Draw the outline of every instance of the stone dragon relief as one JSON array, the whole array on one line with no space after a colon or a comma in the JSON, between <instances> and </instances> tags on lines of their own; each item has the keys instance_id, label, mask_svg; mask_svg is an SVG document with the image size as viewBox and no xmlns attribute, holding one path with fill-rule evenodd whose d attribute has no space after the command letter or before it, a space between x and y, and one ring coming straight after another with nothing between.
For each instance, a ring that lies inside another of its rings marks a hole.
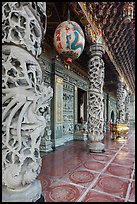
<instances>
[{"instance_id":1,"label":"stone dragon relief","mask_svg":"<svg viewBox=\"0 0 137 204\"><path fill-rule=\"evenodd\" d=\"M39 16L35 17L36 13L35 9L32 6L32 2L4 2L2 6L3 12L2 23L3 21L3 25L2 68L2 183L10 189L19 189L33 182L39 174L41 166L41 160L39 150L42 135L44 134L44 130L49 117L49 104L54 92L51 87L46 87L42 79L42 73L40 65L35 58L42 52L40 47L42 36L42 32L46 31L41 27L39 21L40 21ZM34 2L37 3L37 11L46 12L46 7L45 3L39 2Z\"/></svg>"},{"instance_id":2,"label":"stone dragon relief","mask_svg":"<svg viewBox=\"0 0 137 204\"><path fill-rule=\"evenodd\" d=\"M123 82L120 81L118 84L117 93L117 123L124 123L125 121L125 95L126 95Z\"/></svg>"},{"instance_id":3,"label":"stone dragon relief","mask_svg":"<svg viewBox=\"0 0 137 204\"><path fill-rule=\"evenodd\" d=\"M89 110L88 108L89 114L88 122L89 124L89 135L92 131L92 140L99 141L103 139L103 116L102 112L103 106L103 95L101 95L99 91L102 90L103 90L104 74L104 63L102 59L100 57L96 56L89 60L89 78L90 82L89 89Z\"/></svg>"},{"instance_id":4,"label":"stone dragon relief","mask_svg":"<svg viewBox=\"0 0 137 204\"><path fill-rule=\"evenodd\" d=\"M90 49L91 57L91 58L88 63L89 73L89 79L90 85L89 83L88 98L88 137L91 142L90 144L89 142L89 147L90 151L95 152L99 151L100 152L104 151L104 144L100 142L102 140L104 136L103 135L103 94L104 74L104 63L101 57L102 57L102 53L104 52L104 48L103 45L95 44L96 45L92 45Z\"/></svg>"},{"instance_id":5,"label":"stone dragon relief","mask_svg":"<svg viewBox=\"0 0 137 204\"><path fill-rule=\"evenodd\" d=\"M65 135L69 134L73 134L73 116L74 118L73 114L74 116L73 109L73 95L69 93L65 92L65 90L63 91L66 93L63 93L63 134Z\"/></svg>"},{"instance_id":6,"label":"stone dragon relief","mask_svg":"<svg viewBox=\"0 0 137 204\"><path fill-rule=\"evenodd\" d=\"M129 124L130 112L129 110L130 98L130 94L127 90L125 101L125 120L126 124L130 125Z\"/></svg>"},{"instance_id":7,"label":"stone dragon relief","mask_svg":"<svg viewBox=\"0 0 137 204\"><path fill-rule=\"evenodd\" d=\"M3 2L2 11L3 16L2 17L2 43L14 43L15 45L19 45L18 44L24 48L27 48L27 50L37 57L37 56L41 54L41 45L42 35L44 32L45 34L46 26L46 22L42 34L41 24L40 18L38 10L38 9L44 16L46 7L44 3L40 2ZM45 14L45 19L46 17L46 15Z\"/></svg>"}]
</instances>

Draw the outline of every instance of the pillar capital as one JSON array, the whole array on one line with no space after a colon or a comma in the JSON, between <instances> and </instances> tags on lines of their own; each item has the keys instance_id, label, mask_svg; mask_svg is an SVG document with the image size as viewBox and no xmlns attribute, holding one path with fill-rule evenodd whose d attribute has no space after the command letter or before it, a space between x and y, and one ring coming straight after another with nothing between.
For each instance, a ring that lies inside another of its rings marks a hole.
<instances>
[{"instance_id":1,"label":"pillar capital","mask_svg":"<svg viewBox=\"0 0 137 204\"><path fill-rule=\"evenodd\" d=\"M89 56L94 57L92 56L97 56L102 57L102 56L105 52L105 45L101 43L95 43L91 45L90 44L89 51L88 52Z\"/></svg>"}]
</instances>

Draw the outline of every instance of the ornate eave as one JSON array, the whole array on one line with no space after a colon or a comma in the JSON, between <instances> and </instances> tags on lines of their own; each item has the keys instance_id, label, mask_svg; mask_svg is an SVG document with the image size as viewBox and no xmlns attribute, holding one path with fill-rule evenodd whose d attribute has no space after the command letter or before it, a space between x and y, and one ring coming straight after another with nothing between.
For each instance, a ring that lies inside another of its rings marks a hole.
<instances>
[{"instance_id":1,"label":"ornate eave","mask_svg":"<svg viewBox=\"0 0 137 204\"><path fill-rule=\"evenodd\" d=\"M97 34L99 30L98 25L100 26L103 34L102 39L102 41L105 46L106 53L107 53L111 61L119 74L119 78L124 78L124 83L128 86L130 90L133 95L135 94L135 25L134 18L129 24L125 24L122 18L121 19L121 14L124 4L121 2L70 2L69 4L79 19L83 26L90 25L92 32L92 36L97 35ZM88 8L87 10L87 4L89 4L88 7L92 5L92 9Z\"/></svg>"}]
</instances>

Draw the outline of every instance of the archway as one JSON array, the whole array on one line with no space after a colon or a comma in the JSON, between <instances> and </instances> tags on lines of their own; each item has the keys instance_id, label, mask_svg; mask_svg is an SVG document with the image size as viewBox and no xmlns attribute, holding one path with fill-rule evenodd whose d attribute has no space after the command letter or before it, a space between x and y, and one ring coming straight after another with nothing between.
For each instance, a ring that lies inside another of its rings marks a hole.
<instances>
[{"instance_id":1,"label":"archway","mask_svg":"<svg viewBox=\"0 0 137 204\"><path fill-rule=\"evenodd\" d=\"M111 113L111 117L113 124L114 122L114 111L112 109Z\"/></svg>"},{"instance_id":2,"label":"archway","mask_svg":"<svg viewBox=\"0 0 137 204\"><path fill-rule=\"evenodd\" d=\"M87 92L86 91L79 88L78 89L78 123L81 123L81 119L82 117L84 121L87 121L87 110L86 112L87 108Z\"/></svg>"}]
</instances>

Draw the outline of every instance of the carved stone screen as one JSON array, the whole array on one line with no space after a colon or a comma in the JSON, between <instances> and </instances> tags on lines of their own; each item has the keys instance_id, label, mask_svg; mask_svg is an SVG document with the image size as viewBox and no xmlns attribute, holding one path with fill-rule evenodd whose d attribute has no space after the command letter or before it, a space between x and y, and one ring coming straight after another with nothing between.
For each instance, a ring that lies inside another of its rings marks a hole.
<instances>
[{"instance_id":1,"label":"carved stone screen","mask_svg":"<svg viewBox=\"0 0 137 204\"><path fill-rule=\"evenodd\" d=\"M63 136L72 134L73 136L74 126L74 89L72 85L68 83L64 82L63 83Z\"/></svg>"},{"instance_id":2,"label":"carved stone screen","mask_svg":"<svg viewBox=\"0 0 137 204\"><path fill-rule=\"evenodd\" d=\"M55 139L62 138L62 133L63 129L62 131L63 114L63 79L61 77L55 76L55 82L56 80L55 89Z\"/></svg>"}]
</instances>

